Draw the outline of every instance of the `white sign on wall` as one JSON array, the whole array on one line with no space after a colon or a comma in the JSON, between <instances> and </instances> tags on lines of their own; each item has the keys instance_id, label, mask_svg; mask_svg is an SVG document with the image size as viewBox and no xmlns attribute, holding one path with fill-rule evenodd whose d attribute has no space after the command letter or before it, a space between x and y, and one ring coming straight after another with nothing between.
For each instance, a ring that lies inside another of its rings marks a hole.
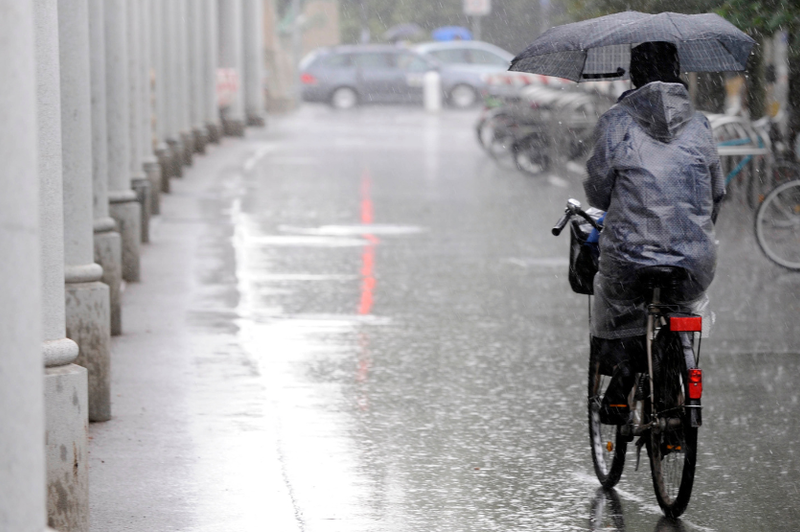
<instances>
[{"instance_id":1,"label":"white sign on wall","mask_svg":"<svg viewBox=\"0 0 800 532\"><path fill-rule=\"evenodd\" d=\"M485 16L491 13L491 0L464 0L463 2L464 14L470 16Z\"/></svg>"}]
</instances>

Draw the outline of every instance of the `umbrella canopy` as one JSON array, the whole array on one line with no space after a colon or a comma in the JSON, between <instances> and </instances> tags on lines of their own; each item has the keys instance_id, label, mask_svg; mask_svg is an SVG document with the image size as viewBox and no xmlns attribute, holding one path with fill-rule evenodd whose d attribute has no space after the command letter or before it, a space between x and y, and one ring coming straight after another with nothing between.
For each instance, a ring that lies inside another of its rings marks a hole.
<instances>
[{"instance_id":1,"label":"umbrella canopy","mask_svg":"<svg viewBox=\"0 0 800 532\"><path fill-rule=\"evenodd\" d=\"M432 31L431 35L434 40L439 41L464 40L472 40L472 33L467 28L456 26L446 26L444 27L440 27Z\"/></svg>"},{"instance_id":2,"label":"umbrella canopy","mask_svg":"<svg viewBox=\"0 0 800 532\"><path fill-rule=\"evenodd\" d=\"M405 23L392 26L384 33L384 38L389 41L395 41L405 39L409 37L412 37L422 32L422 28L418 25L414 23Z\"/></svg>"},{"instance_id":3,"label":"umbrella canopy","mask_svg":"<svg viewBox=\"0 0 800 532\"><path fill-rule=\"evenodd\" d=\"M576 81L607 79L626 79L629 75L630 48L644 42L665 41L676 45L682 72L715 72L744 70L746 62L755 41L723 18L715 14L687 15L667 12L653 15L630 11L619 13L551 28L534 41L522 52L512 60L510 70L560 77Z\"/></svg>"}]
</instances>

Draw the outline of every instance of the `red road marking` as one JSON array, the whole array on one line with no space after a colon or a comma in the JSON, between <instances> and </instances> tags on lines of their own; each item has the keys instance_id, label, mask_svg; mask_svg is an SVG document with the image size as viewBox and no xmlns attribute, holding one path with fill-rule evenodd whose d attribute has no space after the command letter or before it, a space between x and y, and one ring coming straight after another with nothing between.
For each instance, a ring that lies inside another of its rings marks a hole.
<instances>
[{"instance_id":1,"label":"red road marking","mask_svg":"<svg viewBox=\"0 0 800 532\"><path fill-rule=\"evenodd\" d=\"M361 315L365 315L370 314L373 304L373 296L376 284L376 280L374 276L375 248L379 240L374 234L364 234L363 236L369 243L364 249L362 256L362 267L361 272L362 278L361 295L358 312ZM363 225L368 225L373 223L374 216L373 205L371 198L371 178L368 170L366 168L362 174L361 185L361 221Z\"/></svg>"}]
</instances>

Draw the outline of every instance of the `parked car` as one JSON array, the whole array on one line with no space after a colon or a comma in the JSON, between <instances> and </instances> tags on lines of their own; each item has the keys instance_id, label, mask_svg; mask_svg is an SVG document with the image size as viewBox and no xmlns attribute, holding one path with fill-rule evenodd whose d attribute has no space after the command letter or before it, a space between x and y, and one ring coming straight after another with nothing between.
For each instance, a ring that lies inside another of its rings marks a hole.
<instances>
[{"instance_id":1,"label":"parked car","mask_svg":"<svg viewBox=\"0 0 800 532\"><path fill-rule=\"evenodd\" d=\"M420 43L413 47L416 51L441 63L449 72L459 72L459 83L450 86L449 91L445 93L451 105L458 107L471 107L482 97L486 95L490 77L495 74L507 71L514 56L515 55L497 46L481 41L461 40Z\"/></svg>"},{"instance_id":2,"label":"parked car","mask_svg":"<svg viewBox=\"0 0 800 532\"><path fill-rule=\"evenodd\" d=\"M300 78L303 100L313 102L327 102L336 108L345 109L353 107L360 103L401 103L422 101L422 81L424 72L438 68L433 62L410 50L390 45L355 45L316 49L300 62Z\"/></svg>"},{"instance_id":3,"label":"parked car","mask_svg":"<svg viewBox=\"0 0 800 532\"><path fill-rule=\"evenodd\" d=\"M457 65L443 64L431 56L426 56L414 50L403 46L385 45L345 45L314 50L300 62L301 95L305 102L326 102L337 108L346 109L365 103L423 103L423 78L425 73L432 70L440 73L443 94L454 107L468 107L477 103L479 76L474 70Z\"/></svg>"}]
</instances>

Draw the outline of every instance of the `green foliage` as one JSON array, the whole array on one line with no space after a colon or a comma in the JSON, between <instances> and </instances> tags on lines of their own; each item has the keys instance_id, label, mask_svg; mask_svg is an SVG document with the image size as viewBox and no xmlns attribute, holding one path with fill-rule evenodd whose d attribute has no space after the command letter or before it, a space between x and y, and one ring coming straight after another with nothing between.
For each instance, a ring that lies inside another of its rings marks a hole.
<instances>
[{"instance_id":1,"label":"green foliage","mask_svg":"<svg viewBox=\"0 0 800 532\"><path fill-rule=\"evenodd\" d=\"M783 0L730 0L724 3L715 11L744 31L756 35L770 35L779 30L784 30L794 33L800 28L800 4Z\"/></svg>"}]
</instances>

